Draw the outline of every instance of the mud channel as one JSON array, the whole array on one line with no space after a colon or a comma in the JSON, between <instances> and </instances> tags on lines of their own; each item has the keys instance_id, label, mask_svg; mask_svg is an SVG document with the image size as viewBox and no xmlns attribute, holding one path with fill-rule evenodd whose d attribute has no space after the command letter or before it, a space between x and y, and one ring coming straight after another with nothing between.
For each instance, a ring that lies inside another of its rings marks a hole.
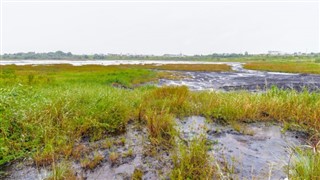
<instances>
[{"instance_id":1,"label":"mud channel","mask_svg":"<svg viewBox=\"0 0 320 180\"><path fill-rule=\"evenodd\" d=\"M264 91L269 88L273 86L283 89L294 89L300 91L305 88L311 91L318 91L320 87L320 75L304 74L285 73L273 72L266 72L262 71L248 70L243 68L243 63L230 63L225 63L232 67L233 72L184 72L185 78L177 80L160 79L159 86L167 85L182 86L182 85L187 86L192 90L220 90L224 91L237 90L260 91Z\"/></svg>"}]
</instances>

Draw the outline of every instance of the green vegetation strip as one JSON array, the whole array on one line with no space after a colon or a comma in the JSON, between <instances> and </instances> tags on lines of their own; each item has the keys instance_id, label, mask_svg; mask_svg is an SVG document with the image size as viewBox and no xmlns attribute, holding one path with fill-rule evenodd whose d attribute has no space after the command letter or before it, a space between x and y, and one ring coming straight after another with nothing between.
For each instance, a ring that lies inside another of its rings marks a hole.
<instances>
[{"instance_id":1,"label":"green vegetation strip","mask_svg":"<svg viewBox=\"0 0 320 180\"><path fill-rule=\"evenodd\" d=\"M310 133L320 131L320 93L286 91L273 88L265 93L233 92L226 93L218 92L190 92L187 87L167 87L157 88L150 86L144 86L131 89L113 87L114 83L122 85L121 87L136 87L134 85L158 79L158 74L150 70L111 66L110 67L90 66L75 67L67 65L57 65L55 66L9 66L1 67L0 92L0 165L4 164L21 157L32 157L37 166L50 165L58 159L64 159L71 156L75 143L85 138L95 141L103 138L107 135L118 134L124 132L129 120L141 123L147 128L151 143L155 146L174 147L176 143L175 137L177 133L174 127L174 118L195 115L201 115L210 119L227 123L257 121L276 121L288 124L294 124L303 129L308 130ZM174 157L174 167L171 177L179 179L192 178L204 173L210 176L213 172L203 154L206 148L203 144L191 144L186 151L180 149L179 156ZM93 164L83 162L83 166L91 168L102 160L98 155ZM294 173L300 173L299 167Z\"/></svg>"},{"instance_id":2,"label":"green vegetation strip","mask_svg":"<svg viewBox=\"0 0 320 180\"><path fill-rule=\"evenodd\" d=\"M158 65L151 64L147 65L127 65L127 67L141 68L146 69L167 70L176 71L199 71L214 72L218 72L231 71L232 70L230 66L226 64L168 64Z\"/></svg>"},{"instance_id":3,"label":"green vegetation strip","mask_svg":"<svg viewBox=\"0 0 320 180\"><path fill-rule=\"evenodd\" d=\"M244 68L253 70L268 71L278 72L297 73L301 73L316 74L320 74L320 63L304 62L249 62L251 63L246 63L244 66Z\"/></svg>"}]
</instances>

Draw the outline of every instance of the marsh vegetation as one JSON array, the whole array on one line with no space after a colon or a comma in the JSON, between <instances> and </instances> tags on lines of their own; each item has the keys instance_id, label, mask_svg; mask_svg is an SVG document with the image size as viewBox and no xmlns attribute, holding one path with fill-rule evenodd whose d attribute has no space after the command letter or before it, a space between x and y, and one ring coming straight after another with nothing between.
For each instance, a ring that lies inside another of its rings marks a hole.
<instances>
[{"instance_id":1,"label":"marsh vegetation","mask_svg":"<svg viewBox=\"0 0 320 180\"><path fill-rule=\"evenodd\" d=\"M248 69L257 70L279 72L295 73L314 74L320 74L320 64L316 62L270 62L253 62L249 63L246 63L244 67Z\"/></svg>"},{"instance_id":2,"label":"marsh vegetation","mask_svg":"<svg viewBox=\"0 0 320 180\"><path fill-rule=\"evenodd\" d=\"M180 78L174 77L169 72L155 71L150 69L168 70L205 71L230 71L230 67L226 65L214 65L182 66L174 65L152 66L135 65L109 66L88 65L84 66L63 65L14 66L16 65L1 66L0 81L0 118L1 124L0 135L0 165L5 176L10 176L5 170L18 162L29 162L30 166L49 169L51 179L70 179L82 178L81 174L75 172L73 163L78 161L83 171L93 171L103 163L110 163L110 167L136 156L135 151L128 149L124 152L115 151L129 144L123 135L128 131L128 127L134 124L135 128L144 132L147 146L142 147L144 156L153 157L160 153L169 153L169 171L159 175L161 177L170 177L174 179L208 179L215 177L222 177L223 172L212 162L214 158L206 154L213 144L208 143L206 137L198 136L190 141L180 136L176 126L176 120L195 115L204 117L211 123L219 123L233 126L236 131L251 134L245 131L243 124L254 122L271 122L279 124L286 130L298 130L313 138L309 145L313 148L300 152L290 168L290 177L298 179L319 179L318 169L319 165L319 136L313 136L319 134L320 124L320 94L316 92L288 90L282 90L274 87L263 93L252 93L245 91L220 92L214 91L191 91L186 87L156 87L149 83L164 77ZM139 179L146 173L137 167L129 176L135 179ZM102 149L106 149L107 154L101 153ZM230 173L232 168L224 168Z\"/></svg>"}]
</instances>

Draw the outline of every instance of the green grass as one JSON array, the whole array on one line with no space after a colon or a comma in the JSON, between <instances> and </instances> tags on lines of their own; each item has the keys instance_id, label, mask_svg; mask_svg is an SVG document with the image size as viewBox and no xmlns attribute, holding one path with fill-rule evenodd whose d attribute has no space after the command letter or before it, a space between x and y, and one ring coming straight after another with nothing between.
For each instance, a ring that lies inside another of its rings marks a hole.
<instances>
[{"instance_id":1,"label":"green grass","mask_svg":"<svg viewBox=\"0 0 320 180\"><path fill-rule=\"evenodd\" d=\"M124 131L127 121L134 115L131 112L139 102L139 97L143 94L144 90L134 91L118 89L111 86L114 83L122 83L128 86L132 86L136 83L141 83L147 81L152 80L156 77L155 73L148 70L120 68L121 67L74 67L67 65L60 65L56 66L39 66L35 67L27 66L17 66L1 67L0 106L1 135L0 142L0 164L4 163L23 156L33 156L36 161L40 164L52 163L52 154L63 157L69 155L75 140L88 136L92 140L100 139L105 133L120 133ZM34 78L30 83L27 74L33 74Z\"/></svg>"},{"instance_id":2,"label":"green grass","mask_svg":"<svg viewBox=\"0 0 320 180\"><path fill-rule=\"evenodd\" d=\"M128 121L135 121L146 127L153 146L165 146L174 149L176 145L174 140L176 135L174 118L195 115L201 115L213 120L229 123L238 122L263 121L276 121L289 124L294 124L311 133L319 131L320 127L320 93L298 92L291 90L281 90L274 88L264 93L251 93L243 91L237 92L190 92L187 87L166 87L158 88L150 86L138 87L139 84L159 79L159 73L145 69L122 66L86 66L76 67L68 65L55 65L53 66L1 66L0 85L0 165L24 157L32 157L37 166L56 164L58 160L72 158L76 159L87 158L88 154L78 152L89 148L80 146L76 143L83 139L94 141L125 132ZM172 177L181 178L193 177L204 172L211 173L205 154L205 146L200 143L181 148L176 158ZM95 164L87 166L93 168L102 160L98 157ZM131 89L113 87L115 83ZM105 148L112 146L111 142L106 142ZM193 161L194 157L199 157L199 161ZM57 172L55 176L61 176Z\"/></svg>"},{"instance_id":3,"label":"green grass","mask_svg":"<svg viewBox=\"0 0 320 180\"><path fill-rule=\"evenodd\" d=\"M139 169L135 169L131 178L131 180L142 180L143 178L143 172Z\"/></svg>"},{"instance_id":4,"label":"green grass","mask_svg":"<svg viewBox=\"0 0 320 180\"><path fill-rule=\"evenodd\" d=\"M76 180L77 178L74 172L74 171L71 166L68 162L61 162L56 165L57 164L53 164L52 168L52 172L51 173L47 179L48 180L67 180L65 179L72 180Z\"/></svg>"},{"instance_id":5,"label":"green grass","mask_svg":"<svg viewBox=\"0 0 320 180\"><path fill-rule=\"evenodd\" d=\"M203 137L199 137L194 139L187 145L182 144L178 147L179 149L177 153L172 156L173 163L174 167L171 173L171 179L183 180L188 179L212 179L215 172L214 165L213 167L212 159L208 158L207 152L209 147L206 144L206 139Z\"/></svg>"},{"instance_id":6,"label":"green grass","mask_svg":"<svg viewBox=\"0 0 320 180\"><path fill-rule=\"evenodd\" d=\"M320 179L320 153L318 152L314 152L310 150L304 150L298 149L297 154L294 156L293 161L293 166L290 167L290 178L300 180L300 179L307 180L311 180Z\"/></svg>"},{"instance_id":7,"label":"green grass","mask_svg":"<svg viewBox=\"0 0 320 180\"><path fill-rule=\"evenodd\" d=\"M316 132L320 127L320 123L318 120L320 117L320 93L310 93L306 91L300 93L293 90L281 90L274 88L265 93L259 94L254 94L243 91L241 92L232 92L226 93L212 92L210 93L206 92L196 93L192 98L197 102L198 107L192 109L199 109L200 114L217 120L232 121L277 121L282 122L295 123L303 127L315 130Z\"/></svg>"},{"instance_id":8,"label":"green grass","mask_svg":"<svg viewBox=\"0 0 320 180\"><path fill-rule=\"evenodd\" d=\"M229 65L223 64L167 64L159 65L148 64L144 65L125 65L126 67L130 67L148 69L164 70L183 71L199 71L214 72L218 72L231 71L231 67Z\"/></svg>"},{"instance_id":9,"label":"green grass","mask_svg":"<svg viewBox=\"0 0 320 180\"><path fill-rule=\"evenodd\" d=\"M47 85L52 85L61 86L64 84L70 85L75 84L82 84L89 85L93 84L98 85L98 84L103 85L120 84L125 87L131 87L135 85L156 80L158 75L154 72L146 69L133 69L129 67L121 66L100 66L96 65L74 66L66 64L61 64L59 65L45 65L33 66L29 65L23 66L10 65L4 66L0 66L0 73L1 77L0 80L1 84L6 85L15 84L19 83L29 85L36 85L40 86Z\"/></svg>"},{"instance_id":10,"label":"green grass","mask_svg":"<svg viewBox=\"0 0 320 180\"><path fill-rule=\"evenodd\" d=\"M319 63L311 62L249 62L244 65L244 68L253 70L268 71L279 72L298 73L299 73L320 74L320 65Z\"/></svg>"}]
</instances>

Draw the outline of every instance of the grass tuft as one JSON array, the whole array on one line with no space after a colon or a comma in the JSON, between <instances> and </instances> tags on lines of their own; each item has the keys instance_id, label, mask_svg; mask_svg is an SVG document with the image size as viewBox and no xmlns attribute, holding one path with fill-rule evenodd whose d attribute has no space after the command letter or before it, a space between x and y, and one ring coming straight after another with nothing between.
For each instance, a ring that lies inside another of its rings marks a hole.
<instances>
[{"instance_id":1,"label":"grass tuft","mask_svg":"<svg viewBox=\"0 0 320 180\"><path fill-rule=\"evenodd\" d=\"M120 155L116 152L111 152L109 156L109 161L110 159L111 164L116 164L116 163L120 157Z\"/></svg>"},{"instance_id":2,"label":"grass tuft","mask_svg":"<svg viewBox=\"0 0 320 180\"><path fill-rule=\"evenodd\" d=\"M142 180L143 174L142 170L136 168L133 173L131 179L132 180Z\"/></svg>"},{"instance_id":3,"label":"grass tuft","mask_svg":"<svg viewBox=\"0 0 320 180\"><path fill-rule=\"evenodd\" d=\"M100 153L95 152L92 158L87 157L81 160L80 163L82 168L87 169L93 170L95 168L101 163L104 158Z\"/></svg>"},{"instance_id":4,"label":"grass tuft","mask_svg":"<svg viewBox=\"0 0 320 180\"><path fill-rule=\"evenodd\" d=\"M65 162L61 162L57 165L52 167L52 172L46 180L74 180L78 179L75 174L74 170L72 169L70 164Z\"/></svg>"},{"instance_id":5,"label":"grass tuft","mask_svg":"<svg viewBox=\"0 0 320 180\"><path fill-rule=\"evenodd\" d=\"M159 112L155 111L151 111L147 112L146 117L145 115L147 129L151 140L152 144L157 145L163 144L167 145L171 145L175 131L174 126L175 124L173 115L169 114L164 110Z\"/></svg>"},{"instance_id":6,"label":"grass tuft","mask_svg":"<svg viewBox=\"0 0 320 180\"><path fill-rule=\"evenodd\" d=\"M298 148L297 153L294 157L292 166L290 166L290 179L296 179L313 180L320 179L320 153L309 150L305 150L299 149Z\"/></svg>"},{"instance_id":7,"label":"grass tuft","mask_svg":"<svg viewBox=\"0 0 320 180\"><path fill-rule=\"evenodd\" d=\"M171 178L174 179L184 180L185 179L212 179L215 171L210 159L207 154L208 148L206 144L206 139L202 137L198 138L193 139L187 147L186 146L182 144L180 145L178 153L173 155L172 158L174 167L171 173Z\"/></svg>"}]
</instances>

